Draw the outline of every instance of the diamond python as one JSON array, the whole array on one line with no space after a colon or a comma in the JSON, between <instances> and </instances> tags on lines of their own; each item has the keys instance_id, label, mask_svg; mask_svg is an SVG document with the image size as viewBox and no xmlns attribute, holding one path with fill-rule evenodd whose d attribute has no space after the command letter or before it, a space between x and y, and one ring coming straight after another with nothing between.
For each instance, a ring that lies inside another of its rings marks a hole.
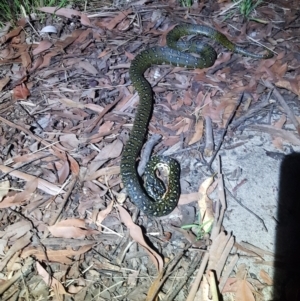
<instances>
[{"instance_id":1,"label":"diamond python","mask_svg":"<svg viewBox=\"0 0 300 301\"><path fill-rule=\"evenodd\" d=\"M161 216L169 214L176 207L180 193L179 177L180 173L180 167L178 162L168 157L162 156L155 156L148 162L145 173L145 187L141 186L141 182L136 169L136 161L146 136L148 125L152 110L153 100L153 93L150 84L144 77L144 73L148 68L154 64L167 64L184 67L193 68L206 68L212 66L216 59L217 55L215 51L210 45L200 42L191 42L178 41L182 36L193 35L202 35L210 38L216 41L229 50L250 57L260 59L267 59L274 55L269 51L265 54L260 54L252 53L243 48L236 45L227 39L225 35L212 28L202 25L182 24L175 27L167 34L167 43L168 47L154 47L143 51L134 58L129 69L130 78L134 87L139 94L140 100L130 137L124 149L121 161L121 172L122 180L129 196L134 204L147 215L152 216ZM169 173L169 182L166 190L162 182L155 175L156 168L161 166L166 167ZM195 52L200 55L197 57L181 51Z\"/></svg>"}]
</instances>

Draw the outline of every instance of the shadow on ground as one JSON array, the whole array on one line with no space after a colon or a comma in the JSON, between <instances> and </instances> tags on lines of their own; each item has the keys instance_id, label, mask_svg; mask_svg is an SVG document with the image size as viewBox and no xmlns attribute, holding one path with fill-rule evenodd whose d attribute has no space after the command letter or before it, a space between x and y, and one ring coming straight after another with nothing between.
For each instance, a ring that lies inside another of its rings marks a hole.
<instances>
[{"instance_id":1,"label":"shadow on ground","mask_svg":"<svg viewBox=\"0 0 300 301\"><path fill-rule=\"evenodd\" d=\"M300 301L300 153L292 153L294 154L287 155L282 162L280 172L279 197L278 210L277 214L278 224L276 233L276 261L274 281L274 285L276 300Z\"/></svg>"}]
</instances>

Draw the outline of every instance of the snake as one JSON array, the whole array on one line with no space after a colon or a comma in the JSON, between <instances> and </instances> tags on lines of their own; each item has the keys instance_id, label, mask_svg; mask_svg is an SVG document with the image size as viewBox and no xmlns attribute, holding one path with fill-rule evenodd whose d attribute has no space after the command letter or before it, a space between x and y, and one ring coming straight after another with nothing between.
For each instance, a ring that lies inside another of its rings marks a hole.
<instances>
[{"instance_id":1,"label":"snake","mask_svg":"<svg viewBox=\"0 0 300 301\"><path fill-rule=\"evenodd\" d=\"M157 46L143 50L132 61L129 70L129 75L132 83L139 96L140 99L130 136L123 150L120 167L122 180L127 193L133 203L142 211L147 215L157 217L167 215L173 211L177 205L180 194L180 165L176 160L166 156L152 156L146 166L144 177L144 186L142 180L138 174L136 166L138 157L145 140L152 111L153 103L153 92L150 83L145 79L144 74L147 69L153 65L159 65L166 64L189 68L207 68L212 66L217 58L217 54L213 47L201 41L188 42L181 39L182 37L190 35L200 35L205 36L217 42L232 52L256 59L267 59L272 57L273 53L269 50L263 54L252 53L242 47L238 46L229 40L225 35L211 27L205 25L179 24L168 33L166 39L168 45L163 47ZM160 167L165 168L168 173L168 183L164 184L161 180L157 178L156 171ZM196 52L198 56L194 56L189 52Z\"/></svg>"}]
</instances>

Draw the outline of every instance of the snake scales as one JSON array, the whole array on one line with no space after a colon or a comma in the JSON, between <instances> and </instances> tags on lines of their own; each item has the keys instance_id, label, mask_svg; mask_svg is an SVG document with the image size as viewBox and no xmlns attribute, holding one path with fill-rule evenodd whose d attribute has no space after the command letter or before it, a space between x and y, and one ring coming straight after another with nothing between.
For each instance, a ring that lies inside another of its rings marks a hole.
<instances>
[{"instance_id":1,"label":"snake scales","mask_svg":"<svg viewBox=\"0 0 300 301\"><path fill-rule=\"evenodd\" d=\"M153 100L153 93L149 82L145 79L143 74L148 68L154 64L168 64L191 68L206 68L212 66L216 59L217 55L214 49L206 43L196 42L191 43L182 41L178 41L182 36L191 35L203 35L216 41L231 51L250 57L260 59L266 59L273 56L271 52L264 54L260 54L252 53L243 48L236 45L228 40L226 36L212 28L201 25L182 24L177 26L167 34L167 43L168 47L154 47L143 51L135 57L131 64L129 71L130 77L134 87L139 95L140 101L129 140L125 146L121 160L121 172L122 180L129 196L134 204L147 215L156 216L161 216L169 214L176 207L180 193L179 180L180 168L178 162L168 157L160 156L156 156L151 158L147 165L145 173L145 187L141 186L141 181L137 173L136 166L136 160L146 137L147 129L152 110ZM155 169L160 166L168 167L169 173L169 182L166 190L159 179L155 177ZM196 52L201 56L197 57L187 53L181 51Z\"/></svg>"}]
</instances>

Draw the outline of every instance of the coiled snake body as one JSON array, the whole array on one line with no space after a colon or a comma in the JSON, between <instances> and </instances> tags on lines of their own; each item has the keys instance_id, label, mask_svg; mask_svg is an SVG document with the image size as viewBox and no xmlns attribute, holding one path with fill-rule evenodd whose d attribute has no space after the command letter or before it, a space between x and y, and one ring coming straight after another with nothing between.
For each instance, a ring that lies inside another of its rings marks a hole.
<instances>
[{"instance_id":1,"label":"coiled snake body","mask_svg":"<svg viewBox=\"0 0 300 301\"><path fill-rule=\"evenodd\" d=\"M147 215L158 216L168 215L176 207L180 192L179 181L180 168L178 162L173 159L164 156L152 157L148 164L145 172L148 188L142 186L136 168L136 161L145 138L153 104L153 93L149 82L145 79L143 74L151 65L158 64L167 64L184 67L193 68L206 68L212 66L216 59L217 55L214 49L210 46L206 44L197 42L191 43L182 41L178 41L182 36L191 35L203 35L213 39L231 51L250 57L260 59L266 59L273 56L271 51L264 55L249 52L245 49L238 46L229 41L226 36L210 27L199 25L184 24L177 26L167 34L167 40L168 47L154 47L143 51L135 57L131 64L129 72L132 83L139 95L140 101L131 133L130 137L124 149L121 161L121 174L123 182L129 196L134 204ZM169 181L167 189L162 190L163 184L155 176L155 170L160 165L167 166L169 173ZM196 52L201 56L197 57L181 51Z\"/></svg>"}]
</instances>

